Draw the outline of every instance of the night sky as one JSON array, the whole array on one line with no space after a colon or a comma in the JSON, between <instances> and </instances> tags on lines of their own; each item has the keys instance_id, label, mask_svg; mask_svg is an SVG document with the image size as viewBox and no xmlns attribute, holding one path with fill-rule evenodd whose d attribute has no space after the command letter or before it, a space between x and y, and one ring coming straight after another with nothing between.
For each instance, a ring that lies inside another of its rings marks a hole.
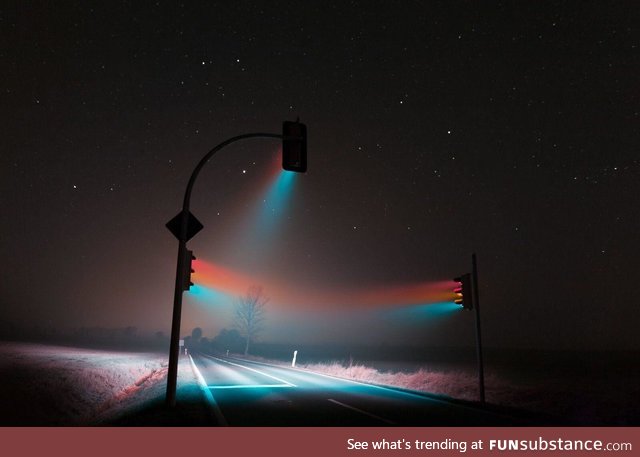
<instances>
[{"instance_id":1,"label":"night sky","mask_svg":"<svg viewBox=\"0 0 640 457\"><path fill-rule=\"evenodd\" d=\"M443 282L470 270L471 252L478 254L484 338L487 346L575 349L640 349L638 297L640 241L639 12L637 2L437 2L433 1L267 2L8 2L0 4L0 147L0 257L0 328L138 327L141 332L170 331L177 243L164 224L179 212L189 174L208 149L232 136L254 132L280 133L282 121L299 119L308 126L308 173L294 176L284 203L262 215L269 187L279 175L280 142L272 139L253 139L224 148L202 171L194 189L191 210L206 227L189 244L198 259L258 280L272 300L265 341L334 343L354 340L375 344L473 345L473 314L465 312L431 318L416 307L357 304L344 297L414 284ZM183 315L183 334L200 325L208 337L231 325L225 300L205 302L186 294Z\"/></svg>"}]
</instances>

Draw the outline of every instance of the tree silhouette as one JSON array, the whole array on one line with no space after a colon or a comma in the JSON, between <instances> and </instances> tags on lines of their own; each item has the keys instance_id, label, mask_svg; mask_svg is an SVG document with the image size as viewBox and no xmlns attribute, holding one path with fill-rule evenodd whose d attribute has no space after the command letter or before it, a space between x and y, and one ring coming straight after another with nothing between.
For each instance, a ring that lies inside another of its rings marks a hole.
<instances>
[{"instance_id":1,"label":"tree silhouette","mask_svg":"<svg viewBox=\"0 0 640 457\"><path fill-rule=\"evenodd\" d=\"M240 334L237 329L222 329L216 337L212 341L212 346L219 351L224 352L228 350L232 352L238 352L242 351L245 344L245 339Z\"/></svg>"},{"instance_id":2,"label":"tree silhouette","mask_svg":"<svg viewBox=\"0 0 640 457\"><path fill-rule=\"evenodd\" d=\"M244 295L237 298L234 305L234 325L245 339L245 346L244 355L248 355L250 343L263 328L266 305L269 300L264 294L262 286L251 286Z\"/></svg>"},{"instance_id":3,"label":"tree silhouette","mask_svg":"<svg viewBox=\"0 0 640 457\"><path fill-rule=\"evenodd\" d=\"M190 350L200 350L200 344L202 336L202 329L199 327L195 327L192 331L190 336L185 337L185 346ZM188 345L187 342L187 337L188 339Z\"/></svg>"}]
</instances>

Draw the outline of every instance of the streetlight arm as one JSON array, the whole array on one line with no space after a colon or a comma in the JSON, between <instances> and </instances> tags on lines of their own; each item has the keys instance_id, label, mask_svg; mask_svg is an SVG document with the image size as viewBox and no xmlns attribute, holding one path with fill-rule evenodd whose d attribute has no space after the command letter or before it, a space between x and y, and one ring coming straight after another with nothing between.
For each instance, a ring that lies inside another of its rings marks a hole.
<instances>
[{"instance_id":1,"label":"streetlight arm","mask_svg":"<svg viewBox=\"0 0 640 457\"><path fill-rule=\"evenodd\" d=\"M188 212L190 205L190 199L193 186L200 171L213 155L221 149L231 143L244 139L261 137L262 138L275 138L282 139L282 134L262 133L250 133L233 137L219 144L209 151L200 161L192 173L186 189L183 204L183 212Z\"/></svg>"}]
</instances>

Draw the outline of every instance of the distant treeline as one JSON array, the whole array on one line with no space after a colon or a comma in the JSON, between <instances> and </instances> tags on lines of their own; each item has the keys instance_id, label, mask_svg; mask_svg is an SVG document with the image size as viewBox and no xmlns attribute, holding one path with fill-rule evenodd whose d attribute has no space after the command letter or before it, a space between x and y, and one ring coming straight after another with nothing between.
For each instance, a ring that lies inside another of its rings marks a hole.
<instances>
[{"instance_id":1,"label":"distant treeline","mask_svg":"<svg viewBox=\"0 0 640 457\"><path fill-rule=\"evenodd\" d=\"M147 333L140 332L136 326L130 326L115 328L110 328L97 326L91 327L82 327L65 330L60 330L53 327L43 327L35 326L27 328L22 328L4 323L0 323L0 339L7 341L16 341L46 343L98 348L115 348L125 350L168 350L169 344L169 337L162 331Z\"/></svg>"}]
</instances>

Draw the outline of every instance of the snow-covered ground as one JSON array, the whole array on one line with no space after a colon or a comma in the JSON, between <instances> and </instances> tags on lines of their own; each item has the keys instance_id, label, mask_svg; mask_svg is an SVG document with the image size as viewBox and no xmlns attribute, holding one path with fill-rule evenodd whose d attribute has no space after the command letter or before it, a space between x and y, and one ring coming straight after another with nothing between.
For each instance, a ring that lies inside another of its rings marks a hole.
<instances>
[{"instance_id":1,"label":"snow-covered ground","mask_svg":"<svg viewBox=\"0 0 640 457\"><path fill-rule=\"evenodd\" d=\"M31 425L54 426L72 426L108 423L111 418L133 410L148 401L162 397L166 384L167 354L118 352L21 343L0 343L0 425L7 426ZM180 364L179 381L195 383L189 365Z\"/></svg>"}]
</instances>

